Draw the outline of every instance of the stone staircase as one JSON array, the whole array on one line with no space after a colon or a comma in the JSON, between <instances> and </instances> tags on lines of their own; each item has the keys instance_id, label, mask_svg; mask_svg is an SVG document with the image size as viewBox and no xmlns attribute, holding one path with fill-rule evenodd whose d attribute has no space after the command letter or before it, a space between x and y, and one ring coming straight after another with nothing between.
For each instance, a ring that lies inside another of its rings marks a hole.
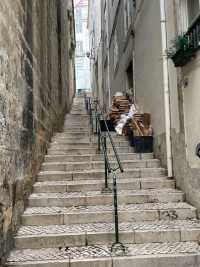
<instances>
[{"instance_id":1,"label":"stone staircase","mask_svg":"<svg viewBox=\"0 0 200 267\"><path fill-rule=\"evenodd\" d=\"M90 134L89 119L84 108L84 101L82 97L76 97L71 113L67 115L62 133L58 133L53 137L51 145L34 187L34 191L29 198L29 204L22 217L22 224L15 238L15 248L10 254L6 266L25 267L114 267L160 267L164 266L175 267L195 267L200 266L200 250L198 242L200 238L200 224L197 218L196 209L185 202L183 193L175 188L175 181L167 178L164 169L160 167L160 162L150 154L135 154L125 138L113 134L113 138L122 162L125 172L117 174L118 182L118 189L120 241L126 246L126 255L118 256L111 253L110 248L114 240L113 205L113 195L108 193L104 195L101 191L104 185L104 164L102 155L97 153L97 137ZM111 148L108 144L109 156L112 164L116 164ZM112 182L110 178L108 183L112 188Z\"/></svg>"}]
</instances>

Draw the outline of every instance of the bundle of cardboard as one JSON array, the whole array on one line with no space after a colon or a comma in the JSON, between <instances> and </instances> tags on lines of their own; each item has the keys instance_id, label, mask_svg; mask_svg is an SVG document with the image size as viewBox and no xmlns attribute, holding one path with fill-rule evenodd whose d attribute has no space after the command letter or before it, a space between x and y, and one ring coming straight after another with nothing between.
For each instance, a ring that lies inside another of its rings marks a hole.
<instances>
[{"instance_id":1,"label":"bundle of cardboard","mask_svg":"<svg viewBox=\"0 0 200 267\"><path fill-rule=\"evenodd\" d=\"M153 132L151 124L151 117L149 113L135 113L131 121L131 125L130 125L133 131L135 137L136 136L152 136L153 134Z\"/></svg>"},{"instance_id":2,"label":"bundle of cardboard","mask_svg":"<svg viewBox=\"0 0 200 267\"><path fill-rule=\"evenodd\" d=\"M122 95L121 93L117 93L115 97L114 95L112 106L110 110L109 117L110 119L116 127L115 128L115 129L119 135L120 134L128 135L131 130L134 134L134 136L151 136L154 134L153 133L151 125L151 117L149 113L140 113L138 108L133 104L131 104L127 97Z\"/></svg>"},{"instance_id":3,"label":"bundle of cardboard","mask_svg":"<svg viewBox=\"0 0 200 267\"><path fill-rule=\"evenodd\" d=\"M113 99L112 107L111 107L109 115L110 120L115 124L120 120L122 114L127 114L129 112L130 106L129 100L124 96L115 96Z\"/></svg>"}]
</instances>

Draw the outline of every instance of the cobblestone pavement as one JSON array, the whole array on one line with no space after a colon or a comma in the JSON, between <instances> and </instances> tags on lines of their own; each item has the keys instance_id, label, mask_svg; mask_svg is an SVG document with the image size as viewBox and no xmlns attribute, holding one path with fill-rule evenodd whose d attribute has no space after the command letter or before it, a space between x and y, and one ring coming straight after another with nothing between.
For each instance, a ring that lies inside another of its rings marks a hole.
<instances>
[{"instance_id":1,"label":"cobblestone pavement","mask_svg":"<svg viewBox=\"0 0 200 267\"><path fill-rule=\"evenodd\" d=\"M111 255L110 248L106 246L89 246L87 247L74 247L70 248L40 249L30 249L19 251L13 251L9 257L8 262L24 262L39 261L43 261L68 260L69 258L74 259L82 259L80 258L86 259L91 258L110 257ZM175 243L156 243L133 245L127 245L126 254L128 256L132 256L153 255L166 254L171 255L199 253L200 252L200 248L198 244L194 242L177 242Z\"/></svg>"},{"instance_id":2,"label":"cobblestone pavement","mask_svg":"<svg viewBox=\"0 0 200 267\"><path fill-rule=\"evenodd\" d=\"M111 211L113 210L113 206L109 205L99 205L97 206L73 206L68 208L62 207L35 207L26 209L24 213L25 215L36 214L65 214L70 213L89 212L93 213L94 212L107 211ZM187 209L189 208L194 209L194 208L186 203L146 203L144 204L140 204L132 205L134 204L126 205L120 205L119 207L119 211L134 211L139 210L137 211L144 210L160 210L183 209Z\"/></svg>"},{"instance_id":3,"label":"cobblestone pavement","mask_svg":"<svg viewBox=\"0 0 200 267\"><path fill-rule=\"evenodd\" d=\"M69 198L74 197L93 196L98 196L98 195L102 196L102 192L100 191L89 191L85 192L73 192L55 193L35 193L31 195L31 198ZM175 193L180 192L180 193L182 192L174 189L161 189L163 190L155 189L149 189L147 190L118 190L118 194L125 195L131 195L135 194L140 195L146 195L153 194L158 195L156 194ZM106 192L106 195L111 195L112 197L112 192L111 194L107 194Z\"/></svg>"},{"instance_id":4,"label":"cobblestone pavement","mask_svg":"<svg viewBox=\"0 0 200 267\"><path fill-rule=\"evenodd\" d=\"M17 235L20 236L42 235L63 234L77 233L94 232L94 233L101 232L114 232L114 223L96 223L92 224L86 223L88 224L77 224L69 226L67 225L60 225L38 226L24 226L20 228ZM142 231L148 230L152 231L157 230L164 230L171 229L169 230L196 229L200 229L200 225L199 221L195 220L181 220L167 221L157 220L159 221L147 222L120 223L119 227L120 231L125 231L130 232L138 230L144 230Z\"/></svg>"}]
</instances>

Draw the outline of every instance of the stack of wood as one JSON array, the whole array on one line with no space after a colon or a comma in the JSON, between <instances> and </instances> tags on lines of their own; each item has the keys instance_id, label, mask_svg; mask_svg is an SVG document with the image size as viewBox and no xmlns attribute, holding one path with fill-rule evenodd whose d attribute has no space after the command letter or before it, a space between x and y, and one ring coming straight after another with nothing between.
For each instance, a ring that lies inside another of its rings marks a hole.
<instances>
[{"instance_id":1,"label":"stack of wood","mask_svg":"<svg viewBox=\"0 0 200 267\"><path fill-rule=\"evenodd\" d=\"M132 131L133 129L134 136L152 136L153 133L151 125L151 117L149 113L137 113L133 116L131 124Z\"/></svg>"},{"instance_id":2,"label":"stack of wood","mask_svg":"<svg viewBox=\"0 0 200 267\"><path fill-rule=\"evenodd\" d=\"M127 114L129 112L130 106L129 100L124 96L115 96L113 100L113 103L109 114L110 120L112 120L115 125L118 121L119 121L122 114Z\"/></svg>"}]
</instances>

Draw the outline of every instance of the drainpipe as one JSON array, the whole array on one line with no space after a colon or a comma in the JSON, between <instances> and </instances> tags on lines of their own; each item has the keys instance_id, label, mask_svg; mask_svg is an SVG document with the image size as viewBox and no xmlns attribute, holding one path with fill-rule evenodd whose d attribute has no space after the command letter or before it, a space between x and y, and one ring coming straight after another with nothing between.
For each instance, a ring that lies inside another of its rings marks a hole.
<instances>
[{"instance_id":1,"label":"drainpipe","mask_svg":"<svg viewBox=\"0 0 200 267\"><path fill-rule=\"evenodd\" d=\"M167 163L168 175L169 178L173 177L172 153L171 132L171 126L170 105L170 100L169 79L168 61L167 50L167 36L166 17L165 0L160 0L160 6L161 26L162 46L162 51L163 71L163 84L164 94L165 122L166 142L167 159Z\"/></svg>"}]
</instances>

